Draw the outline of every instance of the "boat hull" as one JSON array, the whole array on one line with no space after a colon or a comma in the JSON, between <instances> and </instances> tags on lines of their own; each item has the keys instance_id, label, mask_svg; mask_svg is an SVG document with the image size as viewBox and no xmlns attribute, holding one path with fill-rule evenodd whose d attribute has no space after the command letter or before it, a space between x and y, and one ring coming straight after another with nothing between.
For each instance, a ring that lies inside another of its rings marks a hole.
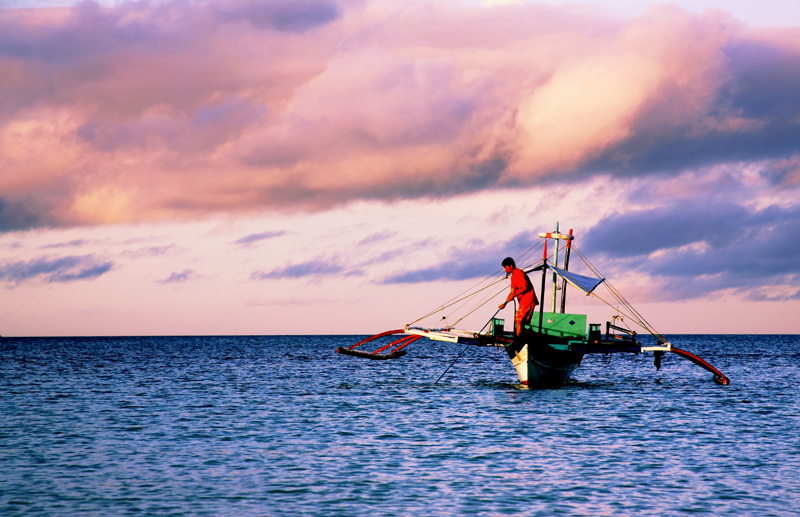
<instances>
[{"instance_id":1,"label":"boat hull","mask_svg":"<svg viewBox=\"0 0 800 517\"><path fill-rule=\"evenodd\" d=\"M582 360L584 354L580 353L559 350L546 345L534 347L535 353L529 355L527 364L528 368L528 386L537 387L550 387L562 385L569 379Z\"/></svg>"},{"instance_id":2,"label":"boat hull","mask_svg":"<svg viewBox=\"0 0 800 517\"><path fill-rule=\"evenodd\" d=\"M535 339L528 340L519 350L514 352L510 351L511 362L515 367L521 384L531 387L556 387L565 383L580 364L584 353L571 351L568 346L558 343L551 343Z\"/></svg>"},{"instance_id":3,"label":"boat hull","mask_svg":"<svg viewBox=\"0 0 800 517\"><path fill-rule=\"evenodd\" d=\"M517 337L507 350L521 383L533 387L551 387L560 385L567 381L581 362L584 354L583 350L587 341L586 328L586 315L578 314L545 312L540 314L539 323L536 327L527 326L522 336Z\"/></svg>"}]
</instances>

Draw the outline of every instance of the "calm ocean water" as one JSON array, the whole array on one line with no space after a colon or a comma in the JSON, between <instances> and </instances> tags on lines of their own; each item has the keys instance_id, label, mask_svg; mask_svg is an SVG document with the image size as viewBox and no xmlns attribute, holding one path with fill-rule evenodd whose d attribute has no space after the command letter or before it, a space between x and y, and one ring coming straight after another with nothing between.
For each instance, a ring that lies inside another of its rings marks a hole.
<instances>
[{"instance_id":1,"label":"calm ocean water","mask_svg":"<svg viewBox=\"0 0 800 517\"><path fill-rule=\"evenodd\" d=\"M710 361L731 379L731 386L716 385L708 372L678 357L667 355L659 372L652 366L652 356L588 356L570 384L558 389L529 390L515 384L514 371L503 352L493 349L469 349L438 383L434 382L462 350L462 346L414 343L406 357L396 361L369 361L335 354L336 347L354 343L360 336L270 336L258 337L3 338L0 342L0 514L5 515L520 515L800 515L800 336L672 336L673 343Z\"/></svg>"}]
</instances>

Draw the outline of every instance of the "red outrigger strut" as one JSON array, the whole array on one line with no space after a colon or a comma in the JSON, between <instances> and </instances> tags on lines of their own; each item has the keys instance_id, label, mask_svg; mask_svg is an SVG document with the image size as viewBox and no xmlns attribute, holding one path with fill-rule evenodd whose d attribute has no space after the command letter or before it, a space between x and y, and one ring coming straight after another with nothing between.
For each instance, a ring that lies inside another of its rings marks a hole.
<instances>
[{"instance_id":1,"label":"red outrigger strut","mask_svg":"<svg viewBox=\"0 0 800 517\"><path fill-rule=\"evenodd\" d=\"M688 352L672 346L670 351L679 355L680 356L685 358L707 370L714 374L713 380L717 383L723 385L729 385L730 381L726 376L709 363L697 356Z\"/></svg>"},{"instance_id":2,"label":"red outrigger strut","mask_svg":"<svg viewBox=\"0 0 800 517\"><path fill-rule=\"evenodd\" d=\"M393 342L381 348L377 349L374 353L379 353L396 344L402 344L390 352L392 353L396 352L422 336L416 335L411 336L407 336Z\"/></svg>"},{"instance_id":3,"label":"red outrigger strut","mask_svg":"<svg viewBox=\"0 0 800 517\"><path fill-rule=\"evenodd\" d=\"M341 354L373 359L394 359L405 355L405 351L400 351L405 347L423 336L417 335L405 336L386 345L372 352L365 352L354 349L365 343L390 335L404 333L404 329L397 329L380 333L365 339L347 348L339 347L336 351ZM396 345L398 345L388 353L381 353L385 350Z\"/></svg>"}]
</instances>

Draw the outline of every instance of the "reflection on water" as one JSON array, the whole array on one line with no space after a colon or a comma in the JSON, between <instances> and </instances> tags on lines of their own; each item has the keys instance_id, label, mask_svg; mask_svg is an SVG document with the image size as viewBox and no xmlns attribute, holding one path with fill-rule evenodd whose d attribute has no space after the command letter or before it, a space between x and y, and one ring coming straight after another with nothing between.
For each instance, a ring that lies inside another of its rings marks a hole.
<instances>
[{"instance_id":1,"label":"reflection on water","mask_svg":"<svg viewBox=\"0 0 800 517\"><path fill-rule=\"evenodd\" d=\"M793 514L800 505L800 460L798 370L800 339L796 336L674 336L673 343L710 361L732 379L731 386L716 386L709 373L678 357L666 356L660 372L654 369L651 356L587 357L571 382L559 389L531 390L519 385L504 353L491 349L471 349L436 383L462 347L439 344L409 346L409 354L398 361L367 361L335 354L334 349L354 343L358 338L337 336L1 339L0 390L0 513L71 515L81 512L100 515L132 513L271 515L321 514L444 515L467 513L546 515L668 515L687 513Z\"/></svg>"}]
</instances>

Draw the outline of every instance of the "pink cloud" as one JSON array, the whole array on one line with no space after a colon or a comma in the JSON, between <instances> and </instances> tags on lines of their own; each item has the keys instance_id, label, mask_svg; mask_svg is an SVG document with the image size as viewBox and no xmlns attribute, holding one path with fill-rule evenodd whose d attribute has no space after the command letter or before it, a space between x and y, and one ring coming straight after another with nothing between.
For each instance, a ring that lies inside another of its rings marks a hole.
<instances>
[{"instance_id":1,"label":"pink cloud","mask_svg":"<svg viewBox=\"0 0 800 517\"><path fill-rule=\"evenodd\" d=\"M694 15L675 7L659 7L631 20L613 18L597 11L530 5L485 6L461 4L410 5L385 2L286 1L265 3L243 0L216 5L177 0L155 4L131 3L108 9L86 2L71 10L0 10L0 86L0 229L189 218L220 212L289 209L317 210L358 199L388 199L439 196L607 171L638 174L651 170L681 172L696 165L735 160L792 160L800 151L789 136L800 129L800 107L789 113L756 103L760 89L777 90L779 100L791 106L800 87L800 74L777 72L800 61L799 31L753 31L720 11ZM753 52L770 52L769 83L752 80Z\"/></svg>"}]
</instances>

